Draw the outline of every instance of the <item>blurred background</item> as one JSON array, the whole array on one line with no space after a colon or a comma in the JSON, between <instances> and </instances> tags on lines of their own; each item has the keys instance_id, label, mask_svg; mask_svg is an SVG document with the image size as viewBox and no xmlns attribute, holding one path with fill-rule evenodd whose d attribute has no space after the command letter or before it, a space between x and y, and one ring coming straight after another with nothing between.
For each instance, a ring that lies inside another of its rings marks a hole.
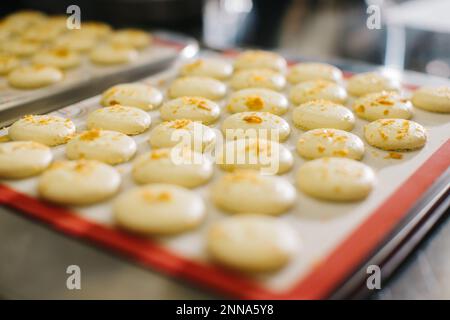
<instances>
[{"instance_id":1,"label":"blurred background","mask_svg":"<svg viewBox=\"0 0 450 320\"><path fill-rule=\"evenodd\" d=\"M81 1L67 0L2 0L1 11L2 16L19 9L29 8L41 10L51 14L64 14L68 5L75 4L80 6L83 20L100 20L111 23L115 27L133 26L150 29L163 28L195 36L205 48L224 49L235 47L258 47L278 50L286 54L312 59L335 59L354 60L374 64L384 64L391 67L402 68L450 78L450 0L87 0ZM368 29L367 19L375 12L371 9L374 5L379 9L381 24L379 29Z\"/></svg>"}]
</instances>

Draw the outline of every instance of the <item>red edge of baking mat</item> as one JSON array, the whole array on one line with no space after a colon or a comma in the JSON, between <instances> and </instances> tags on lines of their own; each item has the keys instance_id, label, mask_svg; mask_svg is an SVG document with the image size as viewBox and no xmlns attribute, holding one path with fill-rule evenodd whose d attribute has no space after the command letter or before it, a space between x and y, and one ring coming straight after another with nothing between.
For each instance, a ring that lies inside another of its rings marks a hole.
<instances>
[{"instance_id":1,"label":"red edge of baking mat","mask_svg":"<svg viewBox=\"0 0 450 320\"><path fill-rule=\"evenodd\" d=\"M153 43L163 46L172 47L180 51L186 47L186 44L178 42L174 40L172 40L166 39L162 37L154 36L153 39Z\"/></svg>"},{"instance_id":2,"label":"red edge of baking mat","mask_svg":"<svg viewBox=\"0 0 450 320\"><path fill-rule=\"evenodd\" d=\"M142 264L151 267L167 274L199 283L235 297L249 299L317 299L324 298L353 270L359 265L396 226L407 214L414 204L424 193L445 171L450 165L450 138L401 186L354 231L327 257L317 264L315 268L300 281L287 291L281 292L273 292L261 287L256 283L247 279L243 276L206 263L198 262L179 256L150 240L131 235L116 229L91 222L64 208L52 205L18 192L4 185L0 185L0 203L19 210L30 216L44 221L56 229L69 234L75 237L84 238L103 245L120 252L136 260Z\"/></svg>"}]
</instances>

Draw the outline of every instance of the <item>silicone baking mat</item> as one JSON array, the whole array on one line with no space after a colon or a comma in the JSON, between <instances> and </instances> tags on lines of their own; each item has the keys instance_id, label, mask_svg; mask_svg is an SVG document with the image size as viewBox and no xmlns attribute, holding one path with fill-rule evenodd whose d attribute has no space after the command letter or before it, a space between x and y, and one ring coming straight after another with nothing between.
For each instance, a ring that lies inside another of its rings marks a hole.
<instances>
[{"instance_id":1,"label":"silicone baking mat","mask_svg":"<svg viewBox=\"0 0 450 320\"><path fill-rule=\"evenodd\" d=\"M415 108L414 120L426 127L429 138L425 147L417 151L405 153L402 159L390 159L388 153L366 145L366 152L363 161L374 169L378 179L376 187L366 200L355 203L335 203L318 201L298 192L298 200L295 207L287 213L279 217L295 228L302 240L302 246L295 258L288 266L278 272L261 275L252 275L229 271L211 263L204 251L205 231L212 222L225 218L227 214L215 208L209 199L209 184L195 189L205 201L209 213L205 222L200 228L178 236L154 238L143 238L116 229L111 214L111 205L113 200L87 207L62 208L42 201L36 198L36 178L14 181L4 181L0 188L0 203L18 209L25 214L47 223L53 228L79 238L86 239L127 256L143 265L238 298L257 299L292 299L325 298L375 250L408 214L416 202L450 165L450 114L433 114ZM79 131L83 130L87 113L100 107L99 95L54 112L73 119ZM295 142L302 131L293 126L290 118L292 108L284 117L291 125L291 136L285 144L293 153L295 161L294 168L283 176L294 184L294 174L304 161L295 153ZM134 137L138 145L138 154L149 150L148 139L149 132L160 121L157 109L151 112L152 125L149 131ZM143 80L164 89L176 75L176 68ZM121 192L135 186L130 176L131 162L116 166L123 178ZM423 76L415 78L400 74L404 83L414 83L405 87L405 92L431 80ZM361 136L365 121L358 119L353 133ZM64 158L64 146L53 148L55 159ZM213 126L217 128L228 114L224 108L220 121ZM212 183L224 173L216 168ZM230 54L222 57L229 60ZM4 128L2 135L8 133Z\"/></svg>"}]
</instances>

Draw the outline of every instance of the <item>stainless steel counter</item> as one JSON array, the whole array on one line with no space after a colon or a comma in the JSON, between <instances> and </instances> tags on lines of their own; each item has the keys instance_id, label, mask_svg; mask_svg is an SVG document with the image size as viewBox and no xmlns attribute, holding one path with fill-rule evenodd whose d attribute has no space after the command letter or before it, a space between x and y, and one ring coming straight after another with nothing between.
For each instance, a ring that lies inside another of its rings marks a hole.
<instances>
[{"instance_id":1,"label":"stainless steel counter","mask_svg":"<svg viewBox=\"0 0 450 320\"><path fill-rule=\"evenodd\" d=\"M28 219L16 212L0 206L0 297L7 299L25 298L30 299L180 299L212 299L222 297L213 293L146 269L117 255L54 231L39 222ZM450 220L446 219L420 247L393 280L382 285L383 290L373 297L379 299L450 299ZM66 286L67 277L66 268L74 264L81 268L81 290L68 290Z\"/></svg>"},{"instance_id":2,"label":"stainless steel counter","mask_svg":"<svg viewBox=\"0 0 450 320\"><path fill-rule=\"evenodd\" d=\"M13 211L0 206L0 297L8 299L117 299L201 299L212 298L210 294L143 268L112 253L54 231L39 222L30 220ZM81 270L81 290L68 290L66 286L67 277L66 270L69 265L78 265Z\"/></svg>"}]
</instances>

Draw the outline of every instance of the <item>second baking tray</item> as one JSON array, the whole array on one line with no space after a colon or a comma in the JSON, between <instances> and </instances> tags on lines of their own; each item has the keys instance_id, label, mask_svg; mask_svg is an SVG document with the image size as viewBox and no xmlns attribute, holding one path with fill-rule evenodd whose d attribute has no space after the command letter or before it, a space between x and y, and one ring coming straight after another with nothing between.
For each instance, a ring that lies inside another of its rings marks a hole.
<instances>
[{"instance_id":1,"label":"second baking tray","mask_svg":"<svg viewBox=\"0 0 450 320\"><path fill-rule=\"evenodd\" d=\"M153 38L153 45L141 52L137 61L125 65L113 66L96 66L86 61L79 68L67 71L65 79L59 83L48 87L30 90L21 90L12 88L7 85L5 78L0 78L0 127L8 125L22 115L31 113L35 114L44 113L81 100L96 94L117 83L133 81L168 68L177 58L190 58L198 53L198 42L192 38L174 33L162 31L152 32Z\"/></svg>"}]
</instances>

